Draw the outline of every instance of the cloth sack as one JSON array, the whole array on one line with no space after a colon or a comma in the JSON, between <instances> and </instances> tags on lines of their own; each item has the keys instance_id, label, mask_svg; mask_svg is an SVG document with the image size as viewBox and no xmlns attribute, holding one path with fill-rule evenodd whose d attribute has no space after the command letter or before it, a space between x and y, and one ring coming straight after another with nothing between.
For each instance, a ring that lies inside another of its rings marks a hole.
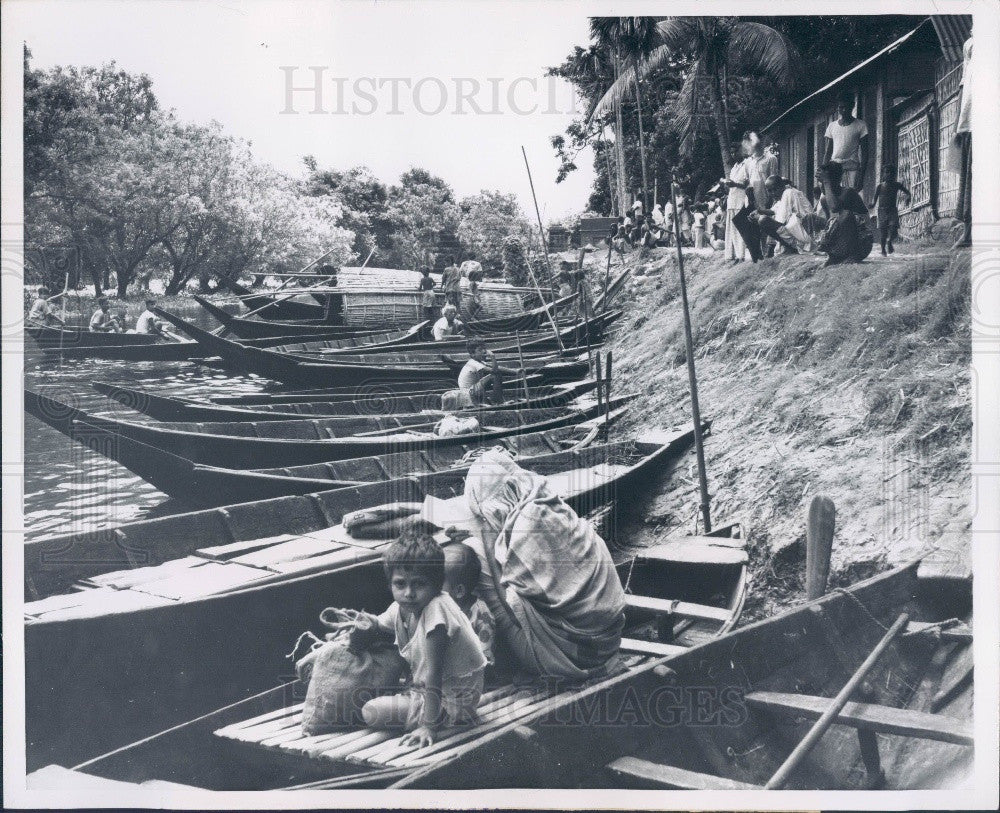
<instances>
[{"instance_id":1,"label":"cloth sack","mask_svg":"<svg viewBox=\"0 0 1000 813\"><path fill-rule=\"evenodd\" d=\"M357 613L329 608L320 617L325 625L336 628L326 641L315 639L311 650L296 663L296 674L308 686L303 709L302 730L305 735L312 735L352 725L364 725L360 709L372 698L397 691L407 665L393 642L379 641L369 630L356 628ZM331 617L345 620L330 621Z\"/></svg>"},{"instance_id":2,"label":"cloth sack","mask_svg":"<svg viewBox=\"0 0 1000 813\"><path fill-rule=\"evenodd\" d=\"M460 435L471 434L479 431L480 427L479 421L474 417L460 417L453 415L448 415L438 422L433 431L436 436L441 437L446 437Z\"/></svg>"}]
</instances>

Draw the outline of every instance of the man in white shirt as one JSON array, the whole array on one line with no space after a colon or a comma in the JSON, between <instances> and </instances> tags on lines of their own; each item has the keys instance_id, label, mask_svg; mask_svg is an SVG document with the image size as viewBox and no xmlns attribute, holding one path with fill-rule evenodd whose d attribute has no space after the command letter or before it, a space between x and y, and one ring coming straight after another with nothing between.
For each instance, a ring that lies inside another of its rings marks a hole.
<instances>
[{"instance_id":1,"label":"man in white shirt","mask_svg":"<svg viewBox=\"0 0 1000 813\"><path fill-rule=\"evenodd\" d=\"M116 318L111 315L108 300L104 297L98 298L98 307L93 314L89 323L89 328L90 332L113 332L117 333L121 332L121 326Z\"/></svg>"},{"instance_id":2,"label":"man in white shirt","mask_svg":"<svg viewBox=\"0 0 1000 813\"><path fill-rule=\"evenodd\" d=\"M55 324L64 325L63 320L56 315L55 310L50 301L50 290L46 287L42 286L38 290L36 298L31 307L28 314L27 321L43 325Z\"/></svg>"},{"instance_id":3,"label":"man in white shirt","mask_svg":"<svg viewBox=\"0 0 1000 813\"><path fill-rule=\"evenodd\" d=\"M156 300L151 298L145 299L145 309L140 315L137 320L135 332L139 334L148 334L157 335L175 341L182 341L181 337L169 330L164 322L160 321L153 312L153 309L156 305Z\"/></svg>"},{"instance_id":4,"label":"man in white shirt","mask_svg":"<svg viewBox=\"0 0 1000 813\"><path fill-rule=\"evenodd\" d=\"M841 165L843 170L842 183L844 187L860 190L863 184L868 161L868 128L864 121L854 118L852 111L854 106L853 94L842 94L837 103L837 119L829 123L825 132L825 150L823 163L827 163L831 160Z\"/></svg>"},{"instance_id":5,"label":"man in white shirt","mask_svg":"<svg viewBox=\"0 0 1000 813\"><path fill-rule=\"evenodd\" d=\"M473 338L468 341L467 349L470 357L459 373L457 381L459 390L465 392L473 405L482 404L486 399L487 394L492 391L499 396L495 403L502 403L502 392L501 388L502 376L515 378L523 373L518 369L499 366L481 338Z\"/></svg>"},{"instance_id":6,"label":"man in white shirt","mask_svg":"<svg viewBox=\"0 0 1000 813\"><path fill-rule=\"evenodd\" d=\"M754 216L762 232L773 242L783 245L786 253L795 253L812 250L812 239L804 225L812 214L812 205L805 194L791 185L782 176L772 175L766 180L766 189L769 197L775 201L770 209L759 208ZM773 243L768 252L773 253Z\"/></svg>"},{"instance_id":7,"label":"man in white shirt","mask_svg":"<svg viewBox=\"0 0 1000 813\"><path fill-rule=\"evenodd\" d=\"M441 341L461 334L462 328L462 322L457 319L457 308L451 304L447 304L442 310L442 316L435 323L432 329L434 341Z\"/></svg>"}]
</instances>

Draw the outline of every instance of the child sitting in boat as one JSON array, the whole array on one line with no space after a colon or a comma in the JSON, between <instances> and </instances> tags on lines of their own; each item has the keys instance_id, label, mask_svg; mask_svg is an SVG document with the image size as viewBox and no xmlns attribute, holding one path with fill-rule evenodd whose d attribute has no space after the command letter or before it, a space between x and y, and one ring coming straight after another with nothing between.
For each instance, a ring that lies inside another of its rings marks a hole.
<instances>
[{"instance_id":1,"label":"child sitting in boat","mask_svg":"<svg viewBox=\"0 0 1000 813\"><path fill-rule=\"evenodd\" d=\"M454 542L444 547L445 563L445 574L444 591L449 594L469 619L478 638L484 655L489 665L494 664L493 645L495 630L495 621L491 612L485 603L475 593L481 574L481 564L475 550L460 542Z\"/></svg>"},{"instance_id":2,"label":"child sitting in boat","mask_svg":"<svg viewBox=\"0 0 1000 813\"><path fill-rule=\"evenodd\" d=\"M404 693L375 698L364 705L362 715L367 725L376 728L404 728L409 732L400 743L422 747L433 744L441 727L474 721L483 686L486 658L470 621L450 595L442 591L445 581L445 553L432 537L424 533L410 533L402 536L388 548L383 557L383 564L394 600L386 611L373 619L381 631L393 633L400 653L409 664L412 677L411 687Z\"/></svg>"}]
</instances>

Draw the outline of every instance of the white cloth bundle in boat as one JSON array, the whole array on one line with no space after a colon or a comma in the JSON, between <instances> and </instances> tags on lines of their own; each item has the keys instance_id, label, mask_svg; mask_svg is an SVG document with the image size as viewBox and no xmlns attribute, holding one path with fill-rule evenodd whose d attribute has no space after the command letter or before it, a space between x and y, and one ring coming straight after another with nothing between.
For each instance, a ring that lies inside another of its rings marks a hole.
<instances>
[{"instance_id":1,"label":"white cloth bundle in boat","mask_svg":"<svg viewBox=\"0 0 1000 813\"><path fill-rule=\"evenodd\" d=\"M434 434L439 437L448 437L460 435L472 434L478 432L481 428L478 419L474 417L461 417L454 415L447 415L435 425Z\"/></svg>"}]
</instances>

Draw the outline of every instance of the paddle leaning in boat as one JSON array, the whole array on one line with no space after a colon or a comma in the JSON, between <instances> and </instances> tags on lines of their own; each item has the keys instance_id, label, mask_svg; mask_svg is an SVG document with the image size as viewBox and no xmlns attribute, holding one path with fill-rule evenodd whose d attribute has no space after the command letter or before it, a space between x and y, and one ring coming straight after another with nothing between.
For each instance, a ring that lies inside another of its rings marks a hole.
<instances>
[{"instance_id":1,"label":"paddle leaning in boat","mask_svg":"<svg viewBox=\"0 0 1000 813\"><path fill-rule=\"evenodd\" d=\"M77 766L76 772L127 782L165 780L208 789L257 789L569 787L719 790L792 789L931 789L958 787L973 769L971 589L941 591L920 579L915 562L714 639L706 635L694 647L643 658L637 654L624 675L554 694L529 688L500 687L483 695L479 723L423 748L400 747L398 734L352 729L307 737L301 732L301 690L293 682ZM653 549L628 597L633 607L663 602L663 581L684 575L691 556L672 563L665 580L656 570L662 551ZM52 771L52 782L67 772Z\"/></svg>"},{"instance_id":2,"label":"paddle leaning in boat","mask_svg":"<svg viewBox=\"0 0 1000 813\"><path fill-rule=\"evenodd\" d=\"M344 514L362 504L370 506L391 502L397 511L412 505L416 511L429 490L439 500L428 504L426 516L449 516L448 500L463 502L464 475L453 476L391 482L263 501L134 524L117 533L118 559L172 556L165 564L89 577L75 592L25 604L29 764L34 768L53 761L68 765L274 685L290 674L282 657L287 645L329 603L379 610L388 602L379 560L381 549L398 531L390 521L380 539L352 535L339 523ZM623 505L640 494L678 453L668 437L635 449L627 464L615 458L608 464L587 459L565 459L562 470L548 473L558 492L579 512L607 517L610 500ZM35 547L28 555L44 568L58 568L60 557L73 568L106 554L107 544L82 535L61 549ZM723 627L737 606L731 595L712 610L712 629ZM733 589L744 588L741 565L734 568ZM721 594L716 582L706 600Z\"/></svg>"}]
</instances>

